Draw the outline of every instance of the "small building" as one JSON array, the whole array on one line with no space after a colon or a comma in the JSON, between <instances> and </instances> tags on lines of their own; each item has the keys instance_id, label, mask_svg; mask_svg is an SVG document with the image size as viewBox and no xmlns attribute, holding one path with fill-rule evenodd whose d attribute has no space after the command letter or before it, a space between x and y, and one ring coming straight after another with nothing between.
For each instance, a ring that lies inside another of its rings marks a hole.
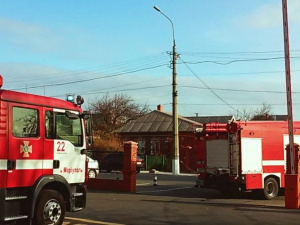
<instances>
[{"instance_id":1,"label":"small building","mask_svg":"<svg viewBox=\"0 0 300 225\"><path fill-rule=\"evenodd\" d=\"M162 105L158 105L157 109L114 131L119 134L123 141L134 141L138 143L138 153L144 155L146 159L150 159L145 163L149 166L145 169L159 169L157 168L150 168L154 165L165 171L171 171L172 160L173 156L173 118L171 113L165 112L164 113ZM195 159L198 153L195 151L199 151L198 143L195 137L195 130L202 129L203 125L201 119L206 122L208 121L221 122L230 120L235 118L232 116L221 117L216 117L209 119L209 117L197 117L196 119L193 117L186 117L178 116L179 136L179 142L180 172L195 172L196 166L196 161ZM161 160L163 165L159 165L156 163L150 162L150 160Z\"/></svg>"}]
</instances>

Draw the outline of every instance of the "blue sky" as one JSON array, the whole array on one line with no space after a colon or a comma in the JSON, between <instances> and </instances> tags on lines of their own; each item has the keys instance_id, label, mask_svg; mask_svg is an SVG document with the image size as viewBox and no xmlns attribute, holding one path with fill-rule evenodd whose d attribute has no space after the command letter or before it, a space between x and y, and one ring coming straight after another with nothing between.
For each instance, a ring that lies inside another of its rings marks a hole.
<instances>
[{"instance_id":1,"label":"blue sky","mask_svg":"<svg viewBox=\"0 0 300 225\"><path fill-rule=\"evenodd\" d=\"M227 1L173 0L156 1L152 0L105 0L81 1L73 0L57 1L18 1L0 0L0 47L1 51L0 62L0 73L4 79L4 88L42 95L64 98L66 93L74 93L82 95L88 103L108 93L112 95L117 93L129 95L139 104L148 104L152 110L159 104L163 104L165 111L171 111L172 95L172 71L169 66L171 59L168 53L172 51L172 24L162 15L153 9L154 5L158 6L174 23L177 51L180 56L177 62L178 104L178 113L185 116L194 116L196 112L199 116L233 115L238 111L259 109L262 104L270 104L274 114L286 114L285 77L281 0L231 0ZM294 119L300 120L300 12L300 0L288 0L293 100Z\"/></svg>"}]
</instances>

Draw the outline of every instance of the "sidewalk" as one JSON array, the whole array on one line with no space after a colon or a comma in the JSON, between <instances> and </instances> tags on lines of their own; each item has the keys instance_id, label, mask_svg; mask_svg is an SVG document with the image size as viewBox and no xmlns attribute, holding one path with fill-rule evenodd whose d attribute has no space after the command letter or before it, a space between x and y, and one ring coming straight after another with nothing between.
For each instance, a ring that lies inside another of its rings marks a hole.
<instances>
[{"instance_id":1,"label":"sidewalk","mask_svg":"<svg viewBox=\"0 0 300 225\"><path fill-rule=\"evenodd\" d=\"M177 175L176 175L171 172L166 172L155 170L152 171L152 170L148 171L140 171L140 173L149 174L158 174L167 175L182 176L192 176L196 177L199 175L197 174L185 173L181 173Z\"/></svg>"}]
</instances>

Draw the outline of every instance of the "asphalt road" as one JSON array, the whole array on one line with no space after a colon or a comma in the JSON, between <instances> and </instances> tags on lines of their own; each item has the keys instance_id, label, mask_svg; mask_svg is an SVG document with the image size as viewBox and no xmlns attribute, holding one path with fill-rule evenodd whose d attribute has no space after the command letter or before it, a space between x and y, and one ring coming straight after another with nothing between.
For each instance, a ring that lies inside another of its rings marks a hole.
<instances>
[{"instance_id":1,"label":"asphalt road","mask_svg":"<svg viewBox=\"0 0 300 225\"><path fill-rule=\"evenodd\" d=\"M227 224L234 225L255 225L260 224L269 225L280 225L284 224L293 225L300 224L300 210L285 209L284 204L284 196L280 196L271 201L259 199L250 193L247 193L237 197L224 197L218 191L214 190L198 188L194 187L196 176L187 176L183 175L177 176L166 174L156 174L142 173L137 175L137 193L124 193L106 192L95 190L89 190L87 198L87 206L83 211L75 213L68 213L63 225L85 225L100 224L115 225L119 224L146 225L160 224L164 225L169 224L184 224L223 225ZM122 174L101 174L101 178L122 179ZM158 179L157 186L153 186L153 179L156 175Z\"/></svg>"}]
</instances>

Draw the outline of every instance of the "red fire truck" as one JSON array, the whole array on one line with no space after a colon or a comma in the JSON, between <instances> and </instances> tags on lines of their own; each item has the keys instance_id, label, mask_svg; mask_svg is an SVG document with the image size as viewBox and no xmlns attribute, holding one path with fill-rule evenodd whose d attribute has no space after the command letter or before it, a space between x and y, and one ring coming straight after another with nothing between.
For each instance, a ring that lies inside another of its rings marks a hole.
<instances>
[{"instance_id":1,"label":"red fire truck","mask_svg":"<svg viewBox=\"0 0 300 225\"><path fill-rule=\"evenodd\" d=\"M273 199L278 195L279 189L284 187L284 177L286 169L286 146L289 142L288 131L288 124L284 121L236 121L226 124L221 124L211 123L205 124L200 138L205 142L202 154L202 158L197 161L199 175L195 186L206 187L214 187L224 191L232 188L239 191L256 190L262 194L267 199ZM294 137L295 143L300 143L300 122L294 122Z\"/></svg>"},{"instance_id":2,"label":"red fire truck","mask_svg":"<svg viewBox=\"0 0 300 225\"><path fill-rule=\"evenodd\" d=\"M12 222L19 224L35 224L39 225L50 224L62 224L66 211L71 212L82 210L86 204L86 197L87 161L84 149L91 140L88 136L89 127L89 115L82 112L81 106L83 99L77 95L77 104L69 97L75 97L69 94L68 98L72 102L46 97L1 89L3 82L2 76L0 74L0 225Z\"/></svg>"}]
</instances>

